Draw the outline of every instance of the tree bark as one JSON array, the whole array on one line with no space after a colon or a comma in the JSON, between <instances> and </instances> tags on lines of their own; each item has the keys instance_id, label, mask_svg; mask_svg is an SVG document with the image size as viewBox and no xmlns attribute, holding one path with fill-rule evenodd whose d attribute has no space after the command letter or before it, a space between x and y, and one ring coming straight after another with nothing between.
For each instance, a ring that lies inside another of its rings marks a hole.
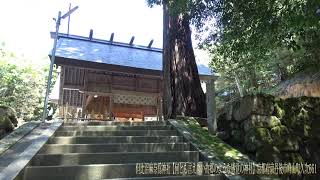
<instances>
[{"instance_id":1,"label":"tree bark","mask_svg":"<svg viewBox=\"0 0 320 180\"><path fill-rule=\"evenodd\" d=\"M186 14L170 15L168 5L166 0L164 0L163 5L164 10L163 37L163 78L164 82L163 99L163 111L165 119L174 118L178 115L201 117L206 117L206 99L201 87L200 81L197 68L191 39L191 31L189 25L189 19Z\"/></svg>"},{"instance_id":2,"label":"tree bark","mask_svg":"<svg viewBox=\"0 0 320 180\"><path fill-rule=\"evenodd\" d=\"M234 74L235 78L235 80L240 96L241 97L245 96L243 94L243 93L240 83L239 79L237 75L238 74Z\"/></svg>"}]
</instances>

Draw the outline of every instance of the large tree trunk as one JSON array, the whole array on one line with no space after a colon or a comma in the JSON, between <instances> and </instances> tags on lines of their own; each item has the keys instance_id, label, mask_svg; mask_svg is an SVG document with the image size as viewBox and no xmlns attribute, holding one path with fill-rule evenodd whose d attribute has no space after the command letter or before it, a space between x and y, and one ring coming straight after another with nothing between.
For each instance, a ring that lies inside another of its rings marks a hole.
<instances>
[{"instance_id":1,"label":"large tree trunk","mask_svg":"<svg viewBox=\"0 0 320 180\"><path fill-rule=\"evenodd\" d=\"M189 19L187 15L180 14L178 15L169 15L168 7L165 0L163 5L164 9L163 52L163 77L164 81L163 102L163 113L165 119L174 118L178 115L202 117L206 117L206 105L205 96L202 90L199 77L194 54L192 46L191 35L189 24Z\"/></svg>"}]
</instances>

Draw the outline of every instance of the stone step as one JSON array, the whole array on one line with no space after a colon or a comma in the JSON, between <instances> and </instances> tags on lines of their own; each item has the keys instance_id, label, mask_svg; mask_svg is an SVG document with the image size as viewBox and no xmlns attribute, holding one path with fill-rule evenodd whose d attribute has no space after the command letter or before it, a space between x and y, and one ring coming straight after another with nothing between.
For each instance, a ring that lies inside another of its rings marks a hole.
<instances>
[{"instance_id":1,"label":"stone step","mask_svg":"<svg viewBox=\"0 0 320 180\"><path fill-rule=\"evenodd\" d=\"M79 130L81 131L59 131L55 133L56 138L58 136L174 136L178 135L176 130L128 130L108 131L86 131Z\"/></svg>"},{"instance_id":2,"label":"stone step","mask_svg":"<svg viewBox=\"0 0 320 180\"><path fill-rule=\"evenodd\" d=\"M109 136L103 137L83 136L80 136L76 137L54 137L49 139L47 143L48 144L92 144L111 143L170 143L183 142L183 137L181 136Z\"/></svg>"},{"instance_id":3,"label":"stone step","mask_svg":"<svg viewBox=\"0 0 320 180\"><path fill-rule=\"evenodd\" d=\"M68 145L54 144L50 144L44 145L44 147L37 153L40 154L53 154L74 153L88 153L111 152L154 152L177 151L186 151L190 150L190 144L188 143L127 143L119 144L121 143L118 143L114 144L72 144Z\"/></svg>"},{"instance_id":4,"label":"stone step","mask_svg":"<svg viewBox=\"0 0 320 180\"><path fill-rule=\"evenodd\" d=\"M161 178L154 178L157 179L170 179L168 180L175 179L193 179L197 180L198 177L201 180L207 179L210 180L220 180L224 178L224 175L208 176L172 176L173 169L171 165L169 170L170 174L161 174L163 175L156 174L140 175L136 173L136 163L130 163L128 164L100 164L88 165L66 166L30 166L26 167L24 174L24 180L58 180L56 179L63 180L86 180L90 179L91 180L119 178L129 178L148 179L152 179L152 177L161 176L166 176Z\"/></svg>"},{"instance_id":5,"label":"stone step","mask_svg":"<svg viewBox=\"0 0 320 180\"><path fill-rule=\"evenodd\" d=\"M121 152L99 153L80 153L58 154L39 154L34 157L31 162L30 166L67 166L78 165L101 164L119 164L126 163L159 162L192 162L199 161L199 151L175 151L173 152L124 152L126 153Z\"/></svg>"},{"instance_id":6,"label":"stone step","mask_svg":"<svg viewBox=\"0 0 320 180\"><path fill-rule=\"evenodd\" d=\"M60 127L58 131L71 131L78 130L97 131L106 131L125 130L172 130L172 126L168 125L150 125L146 126L142 125L136 126L130 126L118 125L120 126L112 125L105 125L97 126L87 125L82 125L80 126L64 126Z\"/></svg>"},{"instance_id":7,"label":"stone step","mask_svg":"<svg viewBox=\"0 0 320 180\"><path fill-rule=\"evenodd\" d=\"M145 125L143 126L152 125L167 125L167 122L165 121L153 121L135 122L126 122L108 121L68 121L63 124L65 126L72 126L89 125L99 125L97 126L104 125L119 125L134 126L138 126Z\"/></svg>"}]
</instances>

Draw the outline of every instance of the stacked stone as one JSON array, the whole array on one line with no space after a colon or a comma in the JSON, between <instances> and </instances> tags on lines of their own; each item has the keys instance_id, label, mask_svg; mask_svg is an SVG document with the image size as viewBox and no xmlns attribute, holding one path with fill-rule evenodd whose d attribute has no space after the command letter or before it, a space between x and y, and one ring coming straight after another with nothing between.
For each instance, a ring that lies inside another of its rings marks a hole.
<instances>
[{"instance_id":1,"label":"stacked stone","mask_svg":"<svg viewBox=\"0 0 320 180\"><path fill-rule=\"evenodd\" d=\"M14 128L18 123L15 111L11 108L6 106L0 106L0 138L7 133L12 131Z\"/></svg>"},{"instance_id":2,"label":"stacked stone","mask_svg":"<svg viewBox=\"0 0 320 180\"><path fill-rule=\"evenodd\" d=\"M318 147L320 147L320 98L305 97L297 98L280 99L269 95L258 94L254 95L246 96L227 106L223 113L218 117L218 136L232 145L238 147L257 161L262 162L311 162L320 164L320 151Z\"/></svg>"}]
</instances>

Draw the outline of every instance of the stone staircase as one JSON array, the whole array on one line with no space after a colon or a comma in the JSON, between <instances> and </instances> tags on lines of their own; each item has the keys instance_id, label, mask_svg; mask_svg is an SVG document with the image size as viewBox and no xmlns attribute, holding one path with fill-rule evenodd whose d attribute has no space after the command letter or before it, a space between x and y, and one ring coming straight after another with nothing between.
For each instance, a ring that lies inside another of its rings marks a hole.
<instances>
[{"instance_id":1,"label":"stone staircase","mask_svg":"<svg viewBox=\"0 0 320 180\"><path fill-rule=\"evenodd\" d=\"M199 152L195 150L190 144L183 139L173 127L165 122L153 121L155 122L97 122L93 121L81 122L77 122L73 121L64 123L40 150L24 170L23 180L73 180L120 179L130 179L134 180L143 179L193 179L197 180L208 179L225 179L223 175L216 175L212 176L204 175L194 175L152 174L137 174L136 169L136 163L180 162L198 162L202 160Z\"/></svg>"}]
</instances>

